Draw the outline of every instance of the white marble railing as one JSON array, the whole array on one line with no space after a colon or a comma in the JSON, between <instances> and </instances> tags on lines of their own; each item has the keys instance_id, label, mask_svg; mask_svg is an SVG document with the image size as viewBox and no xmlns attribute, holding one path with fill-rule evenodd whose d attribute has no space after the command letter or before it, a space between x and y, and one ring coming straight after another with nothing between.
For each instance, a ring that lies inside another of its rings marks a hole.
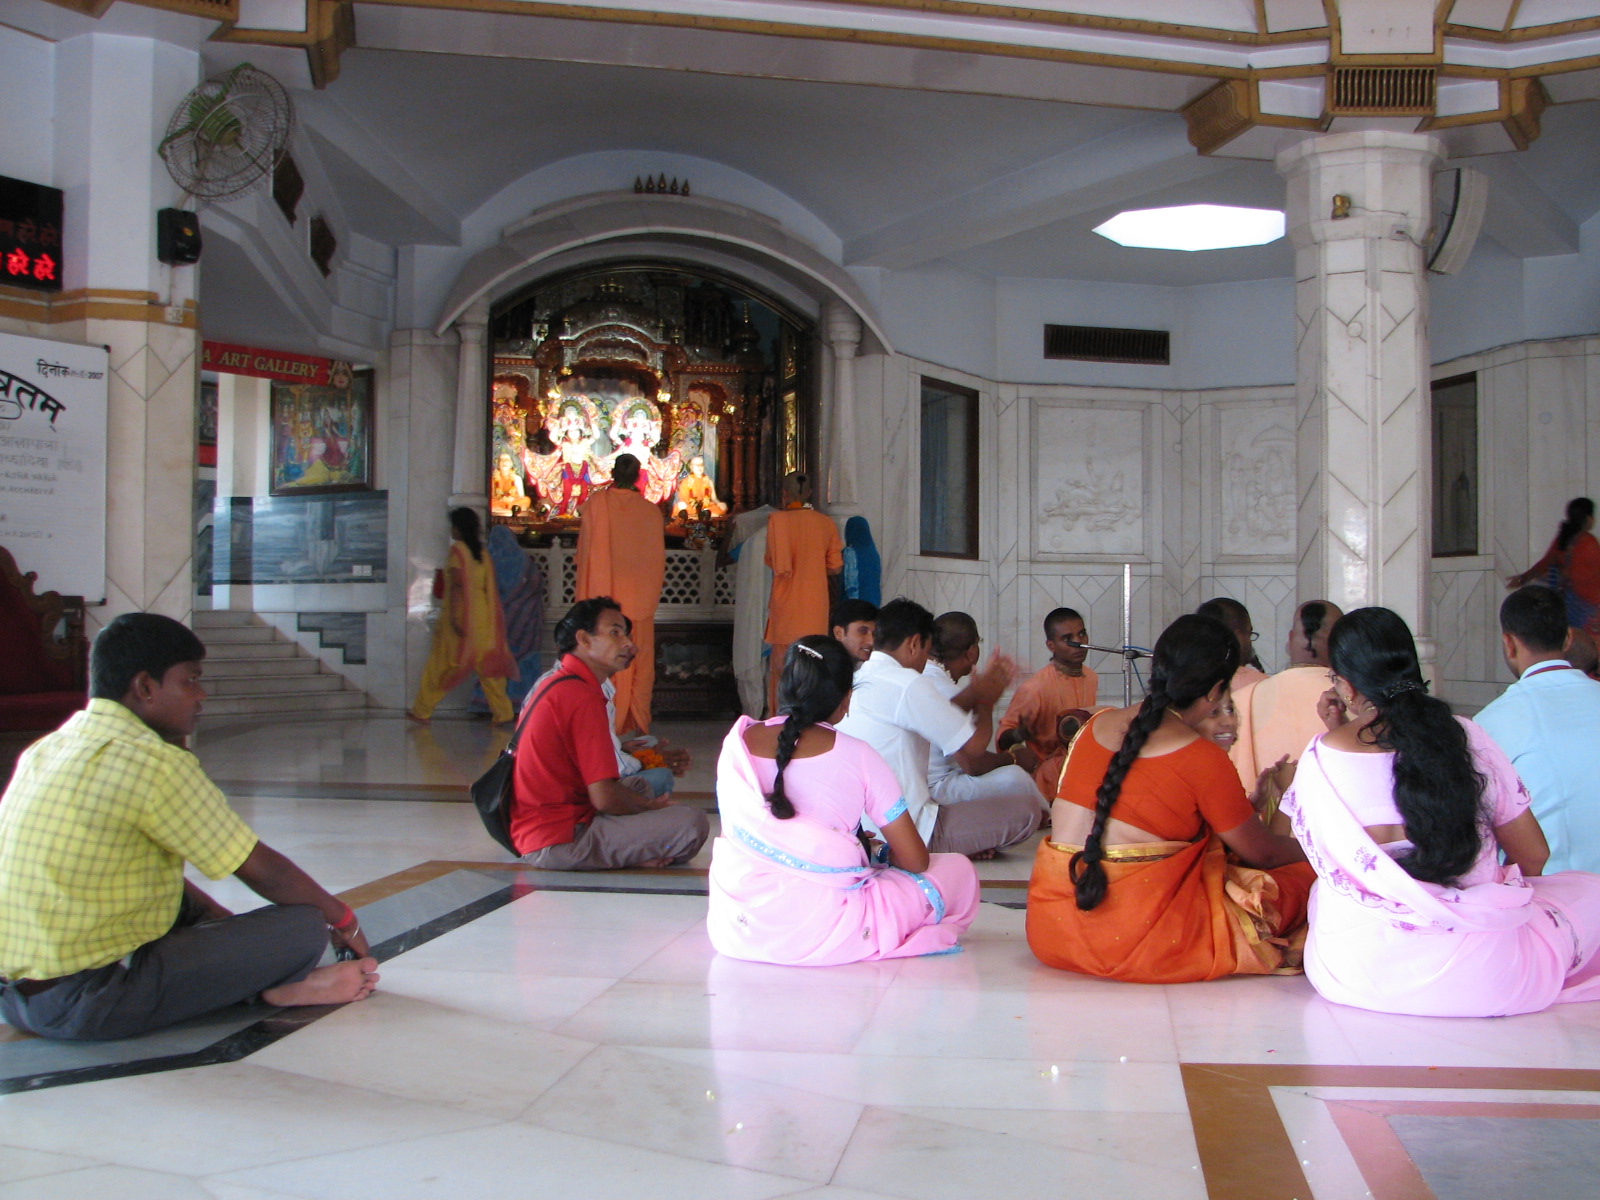
<instances>
[{"instance_id":1,"label":"white marble railing","mask_svg":"<svg viewBox=\"0 0 1600 1200\"><path fill-rule=\"evenodd\" d=\"M714 550L668 549L658 620L720 622L731 621L734 602L734 584L732 572L716 568ZM542 572L546 590L545 610L547 622L554 622L574 603L576 587L576 548L552 547L527 551Z\"/></svg>"}]
</instances>

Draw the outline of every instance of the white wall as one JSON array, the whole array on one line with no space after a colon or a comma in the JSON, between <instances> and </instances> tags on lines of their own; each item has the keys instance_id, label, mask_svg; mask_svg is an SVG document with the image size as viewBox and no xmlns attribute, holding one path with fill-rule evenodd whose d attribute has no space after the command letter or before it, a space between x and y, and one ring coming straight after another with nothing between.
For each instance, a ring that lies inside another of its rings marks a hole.
<instances>
[{"instance_id":1,"label":"white wall","mask_svg":"<svg viewBox=\"0 0 1600 1200\"><path fill-rule=\"evenodd\" d=\"M55 93L54 45L0 24L0 112L6 113L5 136L0 139L0 175L54 187L54 105L46 100Z\"/></svg>"}]
</instances>

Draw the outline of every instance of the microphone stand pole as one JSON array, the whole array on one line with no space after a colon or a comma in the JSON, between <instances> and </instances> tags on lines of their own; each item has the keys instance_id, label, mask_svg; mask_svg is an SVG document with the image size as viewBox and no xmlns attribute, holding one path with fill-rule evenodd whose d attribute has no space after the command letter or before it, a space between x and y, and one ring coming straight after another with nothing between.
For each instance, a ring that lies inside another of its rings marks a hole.
<instances>
[{"instance_id":1,"label":"microphone stand pole","mask_svg":"<svg viewBox=\"0 0 1600 1200\"><path fill-rule=\"evenodd\" d=\"M1070 644L1090 651L1117 655L1123 658L1124 696L1124 706L1131 706L1135 661L1140 658L1148 658L1152 656L1151 650L1131 645L1131 592L1132 588L1131 573L1131 564L1124 564L1123 574L1122 623L1122 640L1120 645L1112 646L1091 645L1085 642L1074 642Z\"/></svg>"}]
</instances>

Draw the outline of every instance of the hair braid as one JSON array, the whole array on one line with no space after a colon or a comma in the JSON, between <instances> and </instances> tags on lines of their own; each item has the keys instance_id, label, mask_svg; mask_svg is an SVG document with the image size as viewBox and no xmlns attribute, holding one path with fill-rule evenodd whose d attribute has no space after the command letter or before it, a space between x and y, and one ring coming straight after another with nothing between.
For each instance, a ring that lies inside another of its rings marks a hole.
<instances>
[{"instance_id":1,"label":"hair braid","mask_svg":"<svg viewBox=\"0 0 1600 1200\"><path fill-rule=\"evenodd\" d=\"M776 771L771 793L767 797L769 809L775 818L785 820L793 818L797 811L785 791L784 775L806 730L828 719L850 694L854 661L840 643L827 635L808 635L793 643L788 650L778 688L778 712L786 718L778 733L776 753Z\"/></svg>"},{"instance_id":2,"label":"hair braid","mask_svg":"<svg viewBox=\"0 0 1600 1200\"><path fill-rule=\"evenodd\" d=\"M776 757L776 772L771 794L767 797L769 808L774 817L783 820L792 819L796 814L796 810L784 790L784 772L792 758L801 734L811 725L796 711L790 710L778 735Z\"/></svg>"},{"instance_id":3,"label":"hair braid","mask_svg":"<svg viewBox=\"0 0 1600 1200\"><path fill-rule=\"evenodd\" d=\"M1164 719L1170 700L1161 681L1156 681L1154 689L1144 700L1128 728L1121 746L1114 754L1097 791L1093 824L1081 850L1072 856L1068 866L1069 876L1074 881L1077 907L1084 911L1092 910L1102 902L1107 891L1108 879L1103 865L1105 828L1129 770L1148 740Z\"/></svg>"}]
</instances>

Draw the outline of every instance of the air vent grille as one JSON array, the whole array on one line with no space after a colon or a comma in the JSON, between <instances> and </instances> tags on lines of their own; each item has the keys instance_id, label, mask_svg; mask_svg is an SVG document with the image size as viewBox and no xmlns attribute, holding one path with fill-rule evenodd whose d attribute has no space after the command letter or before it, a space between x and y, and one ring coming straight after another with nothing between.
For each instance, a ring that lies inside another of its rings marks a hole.
<instances>
[{"instance_id":1,"label":"air vent grille","mask_svg":"<svg viewBox=\"0 0 1600 1200\"><path fill-rule=\"evenodd\" d=\"M1165 365L1170 363L1170 335L1168 331L1047 324L1044 328L1044 358L1048 359Z\"/></svg>"},{"instance_id":2,"label":"air vent grille","mask_svg":"<svg viewBox=\"0 0 1600 1200\"><path fill-rule=\"evenodd\" d=\"M1435 109L1435 69L1431 67L1339 67L1334 69L1332 113L1336 115L1430 115Z\"/></svg>"}]
</instances>

